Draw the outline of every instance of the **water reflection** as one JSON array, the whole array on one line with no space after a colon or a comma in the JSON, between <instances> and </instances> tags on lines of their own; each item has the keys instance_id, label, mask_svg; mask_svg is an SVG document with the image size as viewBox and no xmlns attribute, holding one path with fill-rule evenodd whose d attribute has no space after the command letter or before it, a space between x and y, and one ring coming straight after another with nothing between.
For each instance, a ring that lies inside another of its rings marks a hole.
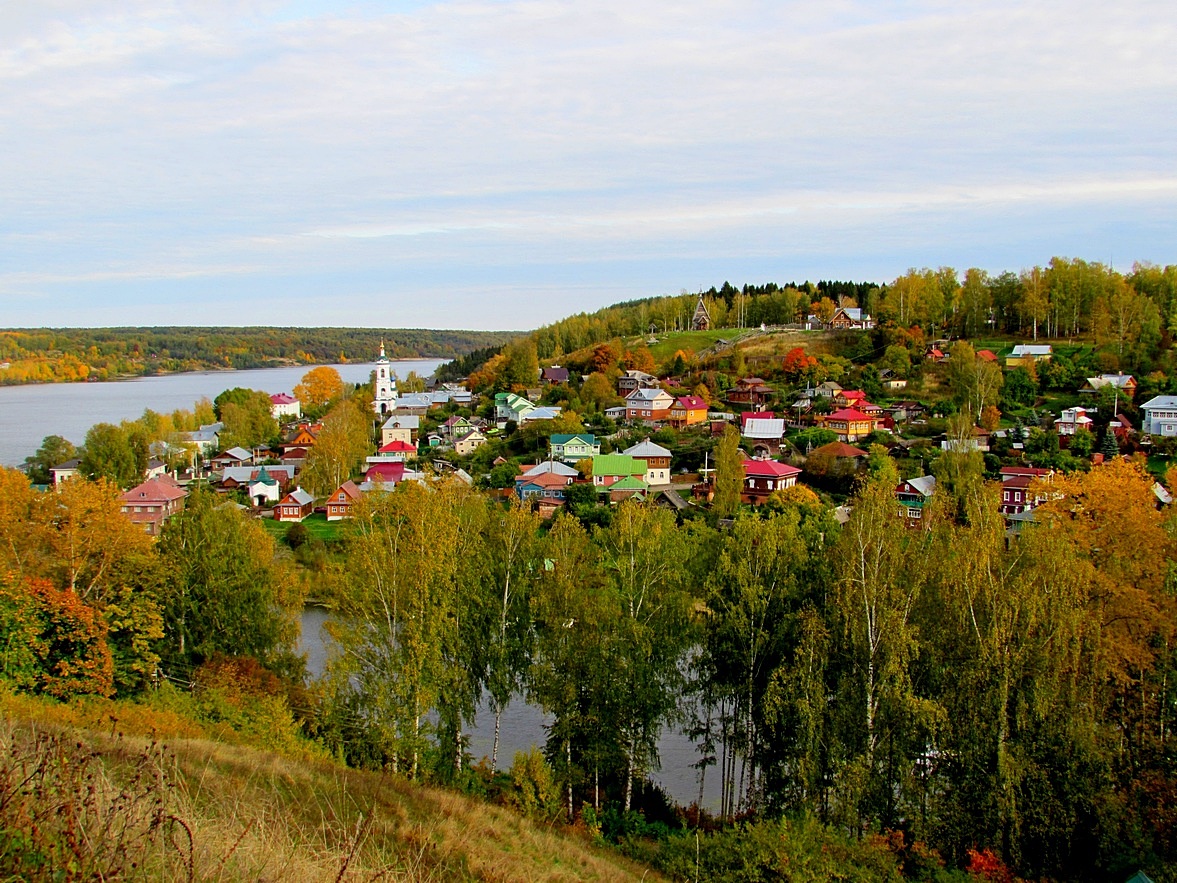
<instances>
[{"instance_id":1,"label":"water reflection","mask_svg":"<svg viewBox=\"0 0 1177 883\"><path fill-rule=\"evenodd\" d=\"M650 776L676 801L684 805L699 799L698 773L693 766L699 756L693 742L679 730L666 729L657 743L662 769ZM508 768L516 752L543 745L546 738L545 727L553 720L538 707L516 699L504 710L500 735L499 768ZM321 629L331 614L322 607L308 607L302 615L299 651L306 654L309 673L315 678L322 674L328 658L330 640ZM493 753L494 715L485 700L477 711L474 727L470 734L470 753L475 758L488 757ZM703 804L708 810L718 810L720 802L719 776L713 769L707 778Z\"/></svg>"}]
</instances>

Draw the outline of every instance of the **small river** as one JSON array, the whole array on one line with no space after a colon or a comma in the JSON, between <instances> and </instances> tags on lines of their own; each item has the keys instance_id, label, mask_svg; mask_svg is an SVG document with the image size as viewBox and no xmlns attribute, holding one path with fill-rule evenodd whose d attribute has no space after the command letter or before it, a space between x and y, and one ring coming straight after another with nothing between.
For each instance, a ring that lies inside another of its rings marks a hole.
<instances>
[{"instance_id":1,"label":"small river","mask_svg":"<svg viewBox=\"0 0 1177 883\"><path fill-rule=\"evenodd\" d=\"M225 390L237 387L261 390L271 394L290 392L313 365L280 368L182 373L105 382L0 386L0 466L16 466L35 453L46 435L59 435L80 446L91 425L102 422L114 423L137 418L147 409L168 414L177 409L192 409L195 402L204 397L211 400ZM432 375L443 359L393 360L391 369L402 379L412 370L422 376ZM338 370L345 383L367 383L373 368L371 363L350 363L330 366Z\"/></svg>"},{"instance_id":2,"label":"small river","mask_svg":"<svg viewBox=\"0 0 1177 883\"><path fill-rule=\"evenodd\" d=\"M665 729L657 745L662 769L649 776L677 802L685 806L699 799L698 771L691 765L697 762L699 755L693 742L679 730ZM539 708L520 699L512 702L502 715L498 764L500 769L510 768L515 752L528 750L532 746L542 747L546 738L545 727L553 719ZM329 651L329 639L324 636L322 628L330 613L321 607L307 607L302 616L299 651L307 655L308 671L316 678L324 669ZM495 717L485 703L478 710L468 750L475 760L492 755ZM707 810L718 811L720 803L719 773L714 768L708 771L703 805Z\"/></svg>"}]
</instances>

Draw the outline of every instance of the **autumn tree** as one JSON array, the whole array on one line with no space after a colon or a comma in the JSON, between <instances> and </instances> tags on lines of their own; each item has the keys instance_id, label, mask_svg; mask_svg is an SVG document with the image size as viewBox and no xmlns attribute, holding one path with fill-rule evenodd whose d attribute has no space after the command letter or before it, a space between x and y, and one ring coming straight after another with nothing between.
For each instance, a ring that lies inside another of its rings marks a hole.
<instances>
[{"instance_id":1,"label":"autumn tree","mask_svg":"<svg viewBox=\"0 0 1177 883\"><path fill-rule=\"evenodd\" d=\"M624 765L624 810L630 810L634 778L649 768L656 755L656 746L661 726L675 711L682 680L681 657L690 642L689 621L690 598L676 563L684 552L670 512L628 500L618 507L608 528L596 531L594 539L600 551L601 568L607 582L611 615L605 626L616 669L617 728Z\"/></svg>"},{"instance_id":2,"label":"autumn tree","mask_svg":"<svg viewBox=\"0 0 1177 883\"><path fill-rule=\"evenodd\" d=\"M208 490L198 489L189 495L184 512L167 521L159 544L167 576L165 611L166 631L164 646L165 662L184 671L218 654L252 657L274 669L291 675L298 670L293 651L298 626L294 615L302 604L274 561L274 541L257 522L226 506Z\"/></svg>"},{"instance_id":3,"label":"autumn tree","mask_svg":"<svg viewBox=\"0 0 1177 883\"><path fill-rule=\"evenodd\" d=\"M220 445L224 449L236 446L250 449L275 437L278 432L278 425L272 413L272 405L269 395L262 391L239 388L223 391L213 402L218 419L224 423L224 429L220 435Z\"/></svg>"},{"instance_id":4,"label":"autumn tree","mask_svg":"<svg viewBox=\"0 0 1177 883\"><path fill-rule=\"evenodd\" d=\"M34 484L52 484L52 477L51 468L75 457L77 453L75 446L63 437L56 435L45 436L36 453L25 460L25 470Z\"/></svg>"},{"instance_id":5,"label":"autumn tree","mask_svg":"<svg viewBox=\"0 0 1177 883\"><path fill-rule=\"evenodd\" d=\"M79 470L89 478L105 478L124 489L143 481L148 460L148 443L141 434L130 432L119 426L107 423L98 423L91 427L85 438Z\"/></svg>"},{"instance_id":6,"label":"autumn tree","mask_svg":"<svg viewBox=\"0 0 1177 883\"><path fill-rule=\"evenodd\" d=\"M487 688L495 721L491 761L493 769L497 764L502 713L515 693L522 688L531 644L531 594L539 563L539 516L521 501L515 500L508 508L491 514L486 535L486 549L483 565L487 626L486 630Z\"/></svg>"},{"instance_id":7,"label":"autumn tree","mask_svg":"<svg viewBox=\"0 0 1177 883\"><path fill-rule=\"evenodd\" d=\"M343 382L337 369L329 366L318 366L305 373L300 382L294 386L293 393L305 409L312 412L320 412L332 402L342 396L344 389Z\"/></svg>"},{"instance_id":8,"label":"autumn tree","mask_svg":"<svg viewBox=\"0 0 1177 883\"><path fill-rule=\"evenodd\" d=\"M787 378L795 382L805 378L808 372L818 364L816 357L808 356L803 347L795 347L787 353L783 361L782 368Z\"/></svg>"},{"instance_id":9,"label":"autumn tree","mask_svg":"<svg viewBox=\"0 0 1177 883\"><path fill-rule=\"evenodd\" d=\"M332 493L362 465L371 448L369 417L356 398L341 400L324 419L322 429L309 451L306 464L301 474L301 479L305 487L317 496L325 496Z\"/></svg>"},{"instance_id":10,"label":"autumn tree","mask_svg":"<svg viewBox=\"0 0 1177 883\"><path fill-rule=\"evenodd\" d=\"M724 433L716 449L715 463L714 496L711 508L718 518L732 517L739 508L744 480L744 455L739 445L740 436L738 430L732 425L725 427Z\"/></svg>"}]
</instances>

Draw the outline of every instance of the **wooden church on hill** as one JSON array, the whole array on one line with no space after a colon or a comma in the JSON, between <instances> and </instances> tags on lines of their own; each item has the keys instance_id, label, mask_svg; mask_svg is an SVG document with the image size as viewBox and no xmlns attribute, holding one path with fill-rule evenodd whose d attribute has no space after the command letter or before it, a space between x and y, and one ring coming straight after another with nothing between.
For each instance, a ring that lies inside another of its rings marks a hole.
<instances>
[{"instance_id":1,"label":"wooden church on hill","mask_svg":"<svg viewBox=\"0 0 1177 883\"><path fill-rule=\"evenodd\" d=\"M695 312L692 321L692 329L698 331L704 331L709 330L711 320L706 306L704 300L703 294L700 292Z\"/></svg>"}]
</instances>

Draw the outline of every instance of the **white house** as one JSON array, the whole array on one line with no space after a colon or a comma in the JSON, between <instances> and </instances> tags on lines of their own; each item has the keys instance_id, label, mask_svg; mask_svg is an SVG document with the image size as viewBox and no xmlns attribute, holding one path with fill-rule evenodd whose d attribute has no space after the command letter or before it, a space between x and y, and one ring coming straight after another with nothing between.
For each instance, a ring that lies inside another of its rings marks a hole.
<instances>
[{"instance_id":1,"label":"white house","mask_svg":"<svg viewBox=\"0 0 1177 883\"><path fill-rule=\"evenodd\" d=\"M1166 436L1177 436L1177 396L1169 395L1155 396L1141 406L1145 416L1143 421L1142 432L1148 434Z\"/></svg>"}]
</instances>

